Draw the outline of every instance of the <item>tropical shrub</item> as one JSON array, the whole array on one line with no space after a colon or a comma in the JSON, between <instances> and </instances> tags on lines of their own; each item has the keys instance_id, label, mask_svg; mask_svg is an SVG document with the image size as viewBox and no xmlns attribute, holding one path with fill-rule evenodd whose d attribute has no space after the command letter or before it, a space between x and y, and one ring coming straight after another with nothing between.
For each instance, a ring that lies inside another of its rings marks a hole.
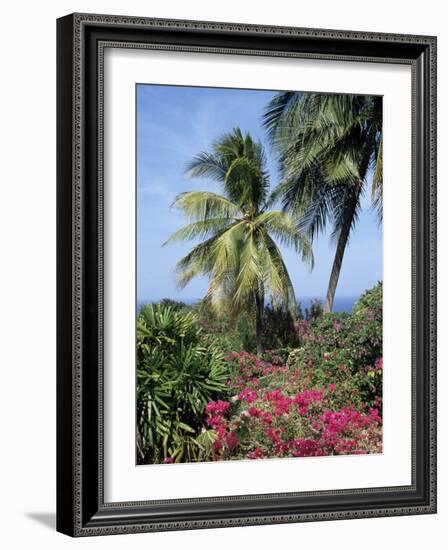
<instances>
[{"instance_id":1,"label":"tropical shrub","mask_svg":"<svg viewBox=\"0 0 448 550\"><path fill-rule=\"evenodd\" d=\"M294 324L294 320L290 311L286 311L281 309L272 307L272 305L267 305L264 310L262 321L262 341L264 349L270 349L281 348L287 346L293 346L298 343L298 339ZM247 351L251 351L249 349L245 348Z\"/></svg>"},{"instance_id":2,"label":"tropical shrub","mask_svg":"<svg viewBox=\"0 0 448 550\"><path fill-rule=\"evenodd\" d=\"M228 353L229 345L238 341L240 346L246 336L238 334L238 326L247 320L216 317L208 308L176 308L159 305L142 307L137 323L138 393L138 454L140 463L177 462L377 453L382 451L382 290L379 284L363 295L353 308L353 313L323 314L298 320L293 324L294 336L281 347L257 354L241 350Z\"/></svg>"},{"instance_id":3,"label":"tropical shrub","mask_svg":"<svg viewBox=\"0 0 448 550\"><path fill-rule=\"evenodd\" d=\"M137 447L139 463L154 463L166 461L181 461L204 460L209 454L215 436L203 425L206 404L211 400L223 397L227 394L227 369L223 353L210 343L205 341L194 314L183 309L175 310L168 306L149 305L142 308L137 319Z\"/></svg>"},{"instance_id":4,"label":"tropical shrub","mask_svg":"<svg viewBox=\"0 0 448 550\"><path fill-rule=\"evenodd\" d=\"M245 351L256 352L257 347L255 317L255 309L251 312L243 311L233 319L226 313L217 314L208 302L204 301L195 306L198 316L198 321L204 332L226 353ZM273 349L293 346L299 343L291 311L275 308L271 304L267 304L264 308L262 319L261 339L264 349ZM300 305L297 306L296 318L300 318L302 314Z\"/></svg>"},{"instance_id":5,"label":"tropical shrub","mask_svg":"<svg viewBox=\"0 0 448 550\"><path fill-rule=\"evenodd\" d=\"M185 310L189 309L189 305L184 302L168 298L164 298L158 302L159 307L160 306L169 307L174 310L185 309Z\"/></svg>"},{"instance_id":6,"label":"tropical shrub","mask_svg":"<svg viewBox=\"0 0 448 550\"><path fill-rule=\"evenodd\" d=\"M286 360L287 349L265 352L260 356L244 352L231 354L226 358L229 365L230 378L227 384L233 397L227 401L211 402L206 407L207 423L217 436L213 444L213 456L215 460L231 459L378 453L382 451L382 329L381 300L381 284L365 294L355 306L353 314L324 314L309 320L296 321L296 330L301 346L289 352Z\"/></svg>"},{"instance_id":7,"label":"tropical shrub","mask_svg":"<svg viewBox=\"0 0 448 550\"><path fill-rule=\"evenodd\" d=\"M327 314L311 321L302 320L295 323L302 347L292 351L288 359L288 366L301 366L304 384L310 387L319 387L327 380L335 383L344 382L348 391L352 391L352 399L357 399L370 406L378 407L381 413L382 407L382 305L381 284L377 284L372 290L365 293L355 305L352 315L344 314Z\"/></svg>"},{"instance_id":8,"label":"tropical shrub","mask_svg":"<svg viewBox=\"0 0 448 550\"><path fill-rule=\"evenodd\" d=\"M312 299L309 308L305 308L305 313L304 318L307 320L311 320L316 319L322 316L324 312L324 309L320 300L316 299Z\"/></svg>"},{"instance_id":9,"label":"tropical shrub","mask_svg":"<svg viewBox=\"0 0 448 550\"><path fill-rule=\"evenodd\" d=\"M197 314L199 325L208 339L213 340L214 344L226 353L245 350L250 351L256 351L256 346L255 315L244 311L232 319L228 313L217 313L206 300L194 307Z\"/></svg>"},{"instance_id":10,"label":"tropical shrub","mask_svg":"<svg viewBox=\"0 0 448 550\"><path fill-rule=\"evenodd\" d=\"M213 460L251 459L275 457L290 457L378 453L382 448L382 420L379 410L363 403L358 399L352 399L352 390L347 388L345 383L327 383L319 388L304 389L301 370L271 363L250 354L238 354L229 359L240 364L240 369L229 385L235 394L230 400L210 402L206 408L208 425L216 432L216 438L213 444Z\"/></svg>"},{"instance_id":11,"label":"tropical shrub","mask_svg":"<svg viewBox=\"0 0 448 550\"><path fill-rule=\"evenodd\" d=\"M383 293L382 282L380 281L371 289L364 292L354 306L353 310L353 314L358 315L364 315L372 317L380 322L382 321L383 299Z\"/></svg>"}]
</instances>

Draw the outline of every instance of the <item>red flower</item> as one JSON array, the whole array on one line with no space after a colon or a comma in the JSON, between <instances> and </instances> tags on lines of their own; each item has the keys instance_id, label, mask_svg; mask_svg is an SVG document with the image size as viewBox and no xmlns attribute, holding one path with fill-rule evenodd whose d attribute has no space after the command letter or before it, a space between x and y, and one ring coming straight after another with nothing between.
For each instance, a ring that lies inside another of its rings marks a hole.
<instances>
[{"instance_id":1,"label":"red flower","mask_svg":"<svg viewBox=\"0 0 448 550\"><path fill-rule=\"evenodd\" d=\"M249 388L245 388L238 396L240 400L244 400L248 403L252 403L256 401L258 397L257 393L256 391Z\"/></svg>"},{"instance_id":2,"label":"red flower","mask_svg":"<svg viewBox=\"0 0 448 550\"><path fill-rule=\"evenodd\" d=\"M220 401L212 401L207 404L205 409L207 413L207 414L211 415L214 413L218 415L222 415L226 413L230 408L230 403L224 401L218 400Z\"/></svg>"},{"instance_id":3,"label":"red flower","mask_svg":"<svg viewBox=\"0 0 448 550\"><path fill-rule=\"evenodd\" d=\"M310 439L298 439L291 442L290 443L293 449L292 454L296 457L323 456L323 452L318 442L314 440Z\"/></svg>"},{"instance_id":4,"label":"red flower","mask_svg":"<svg viewBox=\"0 0 448 550\"><path fill-rule=\"evenodd\" d=\"M229 448L229 450L232 450L238 445L239 441L238 437L236 433L237 432L231 432L227 435L226 440L227 444Z\"/></svg>"},{"instance_id":5,"label":"red flower","mask_svg":"<svg viewBox=\"0 0 448 550\"><path fill-rule=\"evenodd\" d=\"M273 419L272 415L268 412L263 412L261 416L261 417L263 424L268 425L272 424Z\"/></svg>"},{"instance_id":6,"label":"red flower","mask_svg":"<svg viewBox=\"0 0 448 550\"><path fill-rule=\"evenodd\" d=\"M216 416L212 416L207 419L207 423L210 427L217 428L223 425L223 419L221 416L217 415Z\"/></svg>"},{"instance_id":7,"label":"red flower","mask_svg":"<svg viewBox=\"0 0 448 550\"><path fill-rule=\"evenodd\" d=\"M276 401L275 406L275 415L280 416L285 415L283 414L288 414L290 409L291 401L289 398L281 398Z\"/></svg>"},{"instance_id":8,"label":"red flower","mask_svg":"<svg viewBox=\"0 0 448 550\"><path fill-rule=\"evenodd\" d=\"M266 436L272 441L272 443L276 444L280 442L279 435L281 430L272 428L267 428L265 431Z\"/></svg>"},{"instance_id":9,"label":"red flower","mask_svg":"<svg viewBox=\"0 0 448 550\"><path fill-rule=\"evenodd\" d=\"M254 450L247 453L249 454L247 455L249 459L259 459L264 458L264 454L262 449L259 447Z\"/></svg>"},{"instance_id":10,"label":"red flower","mask_svg":"<svg viewBox=\"0 0 448 550\"><path fill-rule=\"evenodd\" d=\"M260 417L262 413L262 411L261 411L255 407L250 407L248 413L249 411L250 416L256 418Z\"/></svg>"}]
</instances>

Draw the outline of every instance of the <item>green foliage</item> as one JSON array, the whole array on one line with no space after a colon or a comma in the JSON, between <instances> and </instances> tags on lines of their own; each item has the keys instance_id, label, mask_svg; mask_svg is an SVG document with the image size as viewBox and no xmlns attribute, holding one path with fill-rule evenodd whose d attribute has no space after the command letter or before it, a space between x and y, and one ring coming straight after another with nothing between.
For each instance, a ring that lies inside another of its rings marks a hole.
<instances>
[{"instance_id":1,"label":"green foliage","mask_svg":"<svg viewBox=\"0 0 448 550\"><path fill-rule=\"evenodd\" d=\"M298 337L294 325L294 319L292 315L289 311L285 311L274 308L269 305L264 309L263 318L263 325L262 341L264 349L270 349L268 350L283 348L288 346L292 347L298 343ZM246 352L252 350L245 348Z\"/></svg>"},{"instance_id":2,"label":"green foliage","mask_svg":"<svg viewBox=\"0 0 448 550\"><path fill-rule=\"evenodd\" d=\"M298 226L312 241L329 226L332 225L332 238L338 243L327 292L327 309L331 310L344 254L350 235L358 220L361 210L361 199L369 183L367 176L369 169L373 171L372 202L381 220L382 208L382 98L374 96L367 96L290 92L278 92L265 109L264 122L280 161L281 181L274 191L274 196L280 199L284 210L298 216L300 220Z\"/></svg>"},{"instance_id":3,"label":"green foliage","mask_svg":"<svg viewBox=\"0 0 448 550\"><path fill-rule=\"evenodd\" d=\"M300 211L304 216L309 234L313 237L325 227L328 217L333 222L335 231L341 225L349 195L349 188L361 182L364 186L368 166L373 167L375 174L375 196L379 195L382 184L381 164L382 120L382 102L380 97L348 95L290 92L279 92L267 106L264 116L264 122L273 144L279 153L282 180L276 191L286 208Z\"/></svg>"},{"instance_id":4,"label":"green foliage","mask_svg":"<svg viewBox=\"0 0 448 550\"><path fill-rule=\"evenodd\" d=\"M227 314L217 314L208 302L204 302L197 307L198 321L203 330L216 345L226 353L230 353L243 351L256 352L257 346L255 319L255 309L241 312L234 320ZM298 339L294 325L294 318L290 312L267 305L264 309L262 317L262 331L261 338L263 349L276 349L294 345L298 343ZM300 305L296 311L301 315Z\"/></svg>"},{"instance_id":5,"label":"green foliage","mask_svg":"<svg viewBox=\"0 0 448 550\"><path fill-rule=\"evenodd\" d=\"M305 319L310 320L316 319L322 316L324 312L324 310L321 301L317 299L312 299L311 303L309 308L305 308Z\"/></svg>"},{"instance_id":6,"label":"green foliage","mask_svg":"<svg viewBox=\"0 0 448 550\"><path fill-rule=\"evenodd\" d=\"M204 426L203 421L205 406L209 401L226 395L227 390L226 386L227 370L223 353L210 342L206 342L193 312L181 309L175 310L169 306L149 305L142 308L137 320L137 401L138 459L139 463L156 463L168 459L178 461L203 460L209 454L213 436Z\"/></svg>"},{"instance_id":7,"label":"green foliage","mask_svg":"<svg viewBox=\"0 0 448 550\"><path fill-rule=\"evenodd\" d=\"M208 340L212 341L217 348L221 349L224 353L228 353L245 350L254 351L256 347L255 322L255 311L243 311L233 319L228 313L217 313L207 300L195 305L199 325Z\"/></svg>"},{"instance_id":8,"label":"green foliage","mask_svg":"<svg viewBox=\"0 0 448 550\"><path fill-rule=\"evenodd\" d=\"M233 396L228 402L211 403L207 406L208 422L216 431L216 440L213 445L213 460L255 459L277 457L378 453L382 451L382 372L381 319L373 316L369 308L353 314L324 314L309 320L299 320L296 324L302 347L290 351L285 361L285 350L265 351L261 356L243 352L229 355L230 379L228 384ZM381 295L374 289L377 300Z\"/></svg>"},{"instance_id":9,"label":"green foliage","mask_svg":"<svg viewBox=\"0 0 448 550\"><path fill-rule=\"evenodd\" d=\"M296 306L293 286L277 242L294 249L306 262L313 264L313 255L309 240L298 230L296 220L285 212L270 210L269 176L266 170L266 158L261 142L255 142L249 134L243 135L239 128L235 128L231 133L223 135L213 144L211 152L203 152L194 157L186 172L193 177L206 177L217 181L222 185L223 195L205 191L194 191L183 193L175 198L173 205L182 211L190 223L173 234L167 242L184 242L195 238L202 241L177 263L178 285L184 287L195 277L201 275L210 279L206 299L219 314L226 314L233 318L244 312L251 312L255 306L257 345L260 350L261 319L265 298L269 297L278 309L293 310Z\"/></svg>"},{"instance_id":10,"label":"green foliage","mask_svg":"<svg viewBox=\"0 0 448 550\"><path fill-rule=\"evenodd\" d=\"M288 359L288 366L300 368L303 375L301 379L304 387L322 387L324 382L343 383L347 392L347 396L351 394L357 402L379 407L382 391L382 284L378 283L374 288L364 293L354 307L352 316L345 313L333 314L326 314L308 321L298 321L298 327L301 332L301 347L292 351Z\"/></svg>"},{"instance_id":11,"label":"green foliage","mask_svg":"<svg viewBox=\"0 0 448 550\"><path fill-rule=\"evenodd\" d=\"M164 298L157 303L161 306L165 306L177 311L178 310L184 309L185 310L190 309L190 306L184 302L168 298Z\"/></svg>"},{"instance_id":12,"label":"green foliage","mask_svg":"<svg viewBox=\"0 0 448 550\"><path fill-rule=\"evenodd\" d=\"M383 298L383 293L382 282L380 281L371 289L364 292L354 306L353 310L353 314L358 315L370 315L379 321L382 321Z\"/></svg>"},{"instance_id":13,"label":"green foliage","mask_svg":"<svg viewBox=\"0 0 448 550\"><path fill-rule=\"evenodd\" d=\"M305 456L308 452L328 454L350 453L354 447L360 452L378 452L381 448L381 428L382 402L382 286L379 282L375 287L364 293L355 305L352 313L322 313L295 320L291 334L290 318L278 317L275 309L265 308L264 327L272 333L264 336L266 345L262 354L249 353L247 349L256 349L254 315L244 312L236 318L218 316L207 302L191 306L174 303L168 307L165 302L142 307L137 320L137 455L139 464L170 462L191 462L275 456ZM324 414L354 419L353 429L339 434L335 441L336 447L329 445L322 419ZM368 422L369 428L355 428L356 422ZM267 351L269 342L275 344Z\"/></svg>"}]
</instances>

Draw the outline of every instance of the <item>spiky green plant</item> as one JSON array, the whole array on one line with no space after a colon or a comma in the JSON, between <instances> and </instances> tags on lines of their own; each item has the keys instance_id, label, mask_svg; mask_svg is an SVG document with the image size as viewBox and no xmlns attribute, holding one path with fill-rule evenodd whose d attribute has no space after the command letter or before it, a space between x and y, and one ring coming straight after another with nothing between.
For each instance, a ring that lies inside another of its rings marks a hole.
<instances>
[{"instance_id":1,"label":"spiky green plant","mask_svg":"<svg viewBox=\"0 0 448 550\"><path fill-rule=\"evenodd\" d=\"M179 462L188 462L208 459L213 441L213 434L204 424L204 410L208 402L226 395L228 370L223 353L211 343L206 342L198 325L195 314L184 309L175 310L171 307L160 305L149 305L142 308L137 319L137 457L139 463L158 463L167 459Z\"/></svg>"},{"instance_id":2,"label":"spiky green plant","mask_svg":"<svg viewBox=\"0 0 448 550\"><path fill-rule=\"evenodd\" d=\"M382 220L382 97L292 92L282 92L275 95L265 110L264 122L273 144L279 155L281 171L281 181L274 194L282 199L283 209L301 217L299 226L311 239L324 230L329 221L333 227L332 237L336 242L336 251L327 291L326 310L331 311L345 251L349 238L358 218L361 208L361 198L368 184L367 177L369 171L373 173L372 202Z\"/></svg>"},{"instance_id":3,"label":"spiky green plant","mask_svg":"<svg viewBox=\"0 0 448 550\"><path fill-rule=\"evenodd\" d=\"M312 252L309 240L298 229L292 216L282 211L270 210L269 176L266 170L266 158L262 144L253 140L249 134L243 135L239 127L222 136L214 143L210 152L202 152L193 158L186 169L189 177L203 177L217 181L221 186L223 194L204 191L185 192L177 196L173 204L189 219L190 223L173 234L167 242L172 242L201 239L201 243L197 245L177 263L178 283L182 288L198 275L205 275L210 281L205 299L218 312L228 311L234 317L242 310L255 311L257 350L261 352L262 320L265 300L269 297L275 307L294 310L295 306L294 290L287 269L276 241L292 248L299 253L304 261L312 263Z\"/></svg>"}]
</instances>

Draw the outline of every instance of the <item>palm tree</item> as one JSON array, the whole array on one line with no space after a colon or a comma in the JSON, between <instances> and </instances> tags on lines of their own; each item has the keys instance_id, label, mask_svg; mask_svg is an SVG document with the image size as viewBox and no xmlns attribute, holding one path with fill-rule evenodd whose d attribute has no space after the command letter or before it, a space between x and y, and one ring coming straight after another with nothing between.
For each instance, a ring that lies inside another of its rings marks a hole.
<instances>
[{"instance_id":1,"label":"palm tree","mask_svg":"<svg viewBox=\"0 0 448 550\"><path fill-rule=\"evenodd\" d=\"M300 217L299 229L305 232L312 241L325 228L328 220L332 225L332 237L336 243L336 250L328 286L325 310L331 312L345 250L361 209L361 198L368 186L367 175L373 173L372 202L378 213L380 222L382 215L382 98L373 96L338 95L296 92L282 92L275 95L264 112L264 122L274 147L278 151L281 171L281 182L273 193L281 198L283 209Z\"/></svg>"},{"instance_id":2,"label":"palm tree","mask_svg":"<svg viewBox=\"0 0 448 550\"><path fill-rule=\"evenodd\" d=\"M293 247L305 261L312 263L312 251L309 241L297 228L297 224L289 214L282 211L270 210L269 176L266 170L266 159L262 143L253 141L249 134L243 135L239 127L222 136L213 144L211 152L200 152L189 164L185 173L192 177L205 177L217 181L221 186L223 194L206 191L185 192L175 198L173 205L181 210L190 223L173 234L167 242L184 241L194 239L203 240L177 263L178 284L182 288L198 275L204 275L210 280L205 298L219 314L227 310L233 319L242 310L255 311L257 351L261 352L262 317L266 299L269 295L274 306L288 310L296 308L294 290L284 261L275 240L284 245Z\"/></svg>"}]
</instances>

